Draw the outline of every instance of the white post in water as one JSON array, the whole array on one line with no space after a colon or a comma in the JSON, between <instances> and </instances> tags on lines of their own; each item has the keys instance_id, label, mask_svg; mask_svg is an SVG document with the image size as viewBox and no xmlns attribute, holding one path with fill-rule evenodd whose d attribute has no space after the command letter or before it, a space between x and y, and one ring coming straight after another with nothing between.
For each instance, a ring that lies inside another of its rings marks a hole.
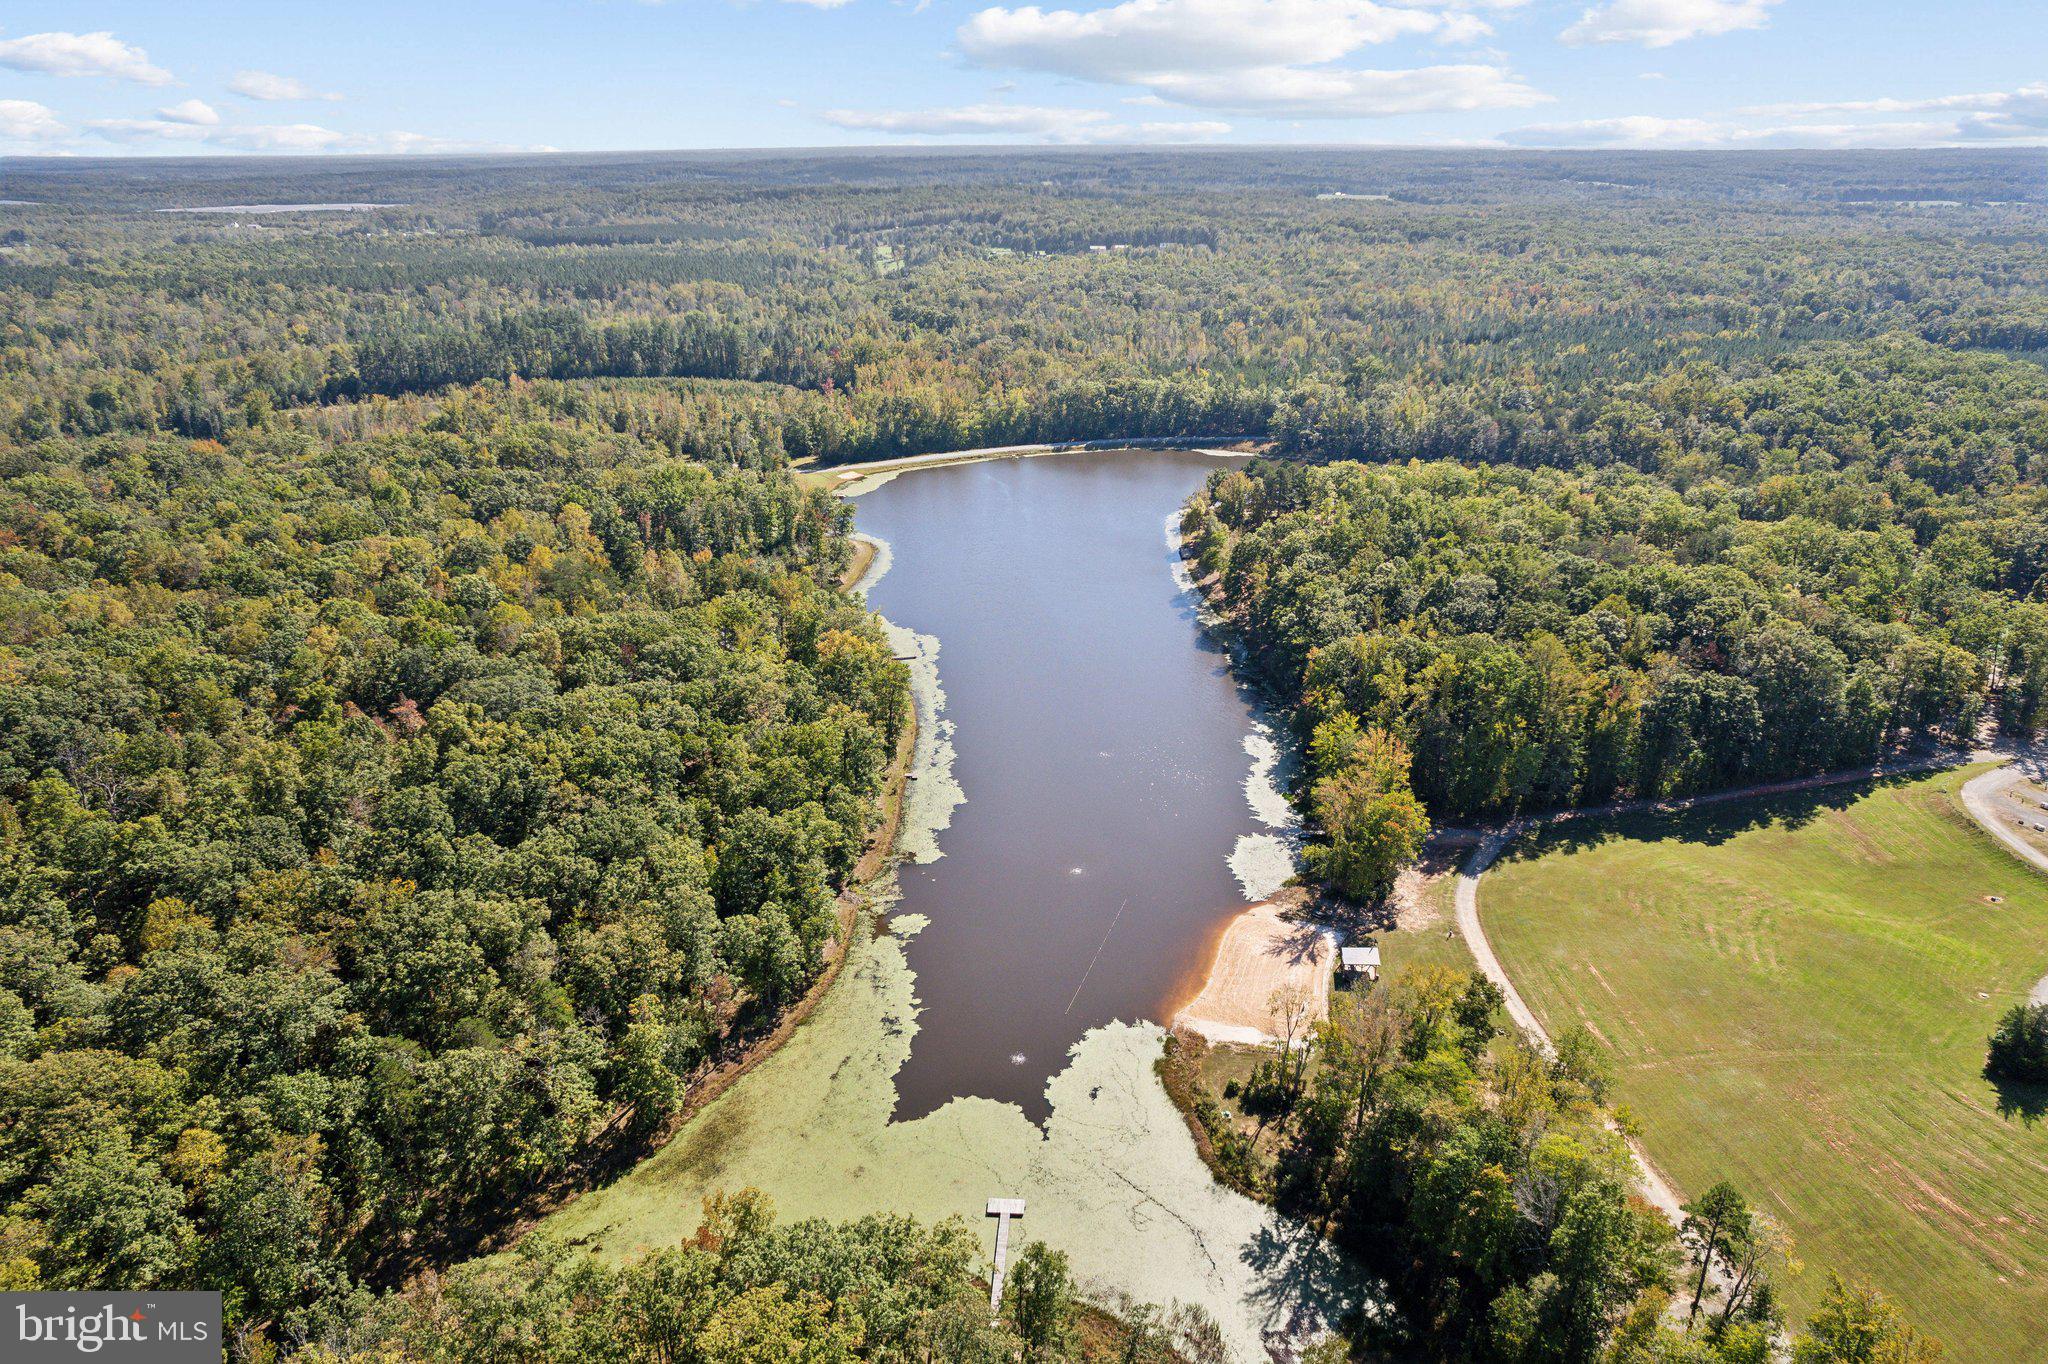
<instances>
[{"instance_id":1,"label":"white post in water","mask_svg":"<svg viewBox=\"0 0 2048 1364\"><path fill-rule=\"evenodd\" d=\"M987 1215L998 1219L990 1294L990 1309L992 1313L999 1310L1003 1289L1007 1257L1007 1245L1011 1218L1020 1218L1025 1214L1026 1200L1019 1198L996 1198L988 1200Z\"/></svg>"}]
</instances>

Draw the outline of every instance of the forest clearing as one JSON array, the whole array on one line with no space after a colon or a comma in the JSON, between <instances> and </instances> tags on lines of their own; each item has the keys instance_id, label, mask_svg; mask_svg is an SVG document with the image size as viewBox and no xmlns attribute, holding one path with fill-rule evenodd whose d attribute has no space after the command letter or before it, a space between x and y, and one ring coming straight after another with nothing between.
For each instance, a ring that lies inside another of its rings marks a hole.
<instances>
[{"instance_id":1,"label":"forest clearing","mask_svg":"<svg viewBox=\"0 0 2048 1364\"><path fill-rule=\"evenodd\" d=\"M1610 1051L1617 1090L1653 1159L1689 1194L1728 1172L1792 1232L1799 1256L1879 1276L1917 1315L1944 1321L1943 1334L1963 1358L2022 1358L2048 1298L2041 1208L2048 1205L2048 1130L2038 1122L2042 1096L2001 1092L1983 1077L1983 1037L1999 1013L2028 991L2048 957L2048 880L1995 843L1960 808L1957 792L1974 768L1697 809L1555 825L1513 848L1484 880L1486 931L1528 1003L1551 1029L1581 1022ZM1786 1295L1799 1308L1812 1303L1819 1284L1793 1277Z\"/></svg>"}]
</instances>

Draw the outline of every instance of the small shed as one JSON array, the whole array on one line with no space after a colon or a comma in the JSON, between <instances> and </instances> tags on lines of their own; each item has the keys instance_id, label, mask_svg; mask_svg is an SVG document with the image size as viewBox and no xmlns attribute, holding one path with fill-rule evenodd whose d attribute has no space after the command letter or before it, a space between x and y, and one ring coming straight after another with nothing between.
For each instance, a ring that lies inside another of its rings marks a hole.
<instances>
[{"instance_id":1,"label":"small shed","mask_svg":"<svg viewBox=\"0 0 2048 1364\"><path fill-rule=\"evenodd\" d=\"M1375 945L1360 946L1345 946L1340 951L1340 969L1343 973L1361 975L1368 980L1377 980L1381 963L1380 949Z\"/></svg>"}]
</instances>

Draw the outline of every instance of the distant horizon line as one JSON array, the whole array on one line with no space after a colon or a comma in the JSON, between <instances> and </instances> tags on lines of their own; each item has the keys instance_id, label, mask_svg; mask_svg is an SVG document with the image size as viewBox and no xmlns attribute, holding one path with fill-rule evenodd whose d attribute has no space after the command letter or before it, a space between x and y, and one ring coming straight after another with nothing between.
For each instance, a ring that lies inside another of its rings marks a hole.
<instances>
[{"instance_id":1,"label":"distant horizon line","mask_svg":"<svg viewBox=\"0 0 2048 1364\"><path fill-rule=\"evenodd\" d=\"M1076 144L1023 143L841 144L570 149L485 150L430 152L346 151L307 153L219 153L202 155L68 154L0 154L0 166L24 164L46 167L105 164L422 163L457 161L564 160L642 156L788 156L982 154L1117 154L1374 151L1454 155L1695 156L1700 157L1814 155L1845 158L1944 152L2012 157L2048 153L2048 144L1984 146L1950 143L1889 147L1776 146L1772 147L1592 147L1561 145L1512 146L1475 143L1266 142L1214 143L1111 142Z\"/></svg>"}]
</instances>

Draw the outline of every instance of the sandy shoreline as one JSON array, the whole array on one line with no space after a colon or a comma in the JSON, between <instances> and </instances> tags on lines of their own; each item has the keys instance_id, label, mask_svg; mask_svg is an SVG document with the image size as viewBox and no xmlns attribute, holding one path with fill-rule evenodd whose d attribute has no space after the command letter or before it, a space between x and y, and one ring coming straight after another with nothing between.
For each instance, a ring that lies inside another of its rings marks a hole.
<instances>
[{"instance_id":1,"label":"sandy shoreline","mask_svg":"<svg viewBox=\"0 0 2048 1364\"><path fill-rule=\"evenodd\" d=\"M1328 1012L1336 947L1334 931L1298 917L1307 895L1296 889L1246 908L1226 925L1218 939L1208 974L1199 991L1175 1013L1171 1025L1198 1033L1212 1043L1263 1045L1280 1040L1287 1030L1273 1007L1274 995L1284 990L1297 990L1307 999L1309 1020L1321 1020Z\"/></svg>"},{"instance_id":2,"label":"sandy shoreline","mask_svg":"<svg viewBox=\"0 0 2048 1364\"><path fill-rule=\"evenodd\" d=\"M872 537L857 534L849 537L852 552L848 566L841 574L839 585L842 591L853 592L860 588L881 549L881 543Z\"/></svg>"},{"instance_id":3,"label":"sandy shoreline","mask_svg":"<svg viewBox=\"0 0 2048 1364\"><path fill-rule=\"evenodd\" d=\"M801 466L798 475L845 497L858 497L905 471L1006 458L1029 458L1073 452L1130 449L1186 450L1219 455L1251 455L1266 443L1263 438L1243 434L1176 438L1137 438L1059 442L986 447L823 466Z\"/></svg>"},{"instance_id":4,"label":"sandy shoreline","mask_svg":"<svg viewBox=\"0 0 2048 1364\"><path fill-rule=\"evenodd\" d=\"M1301 917L1312 896L1291 883L1298 866L1301 831L1285 791L1287 757L1273 730L1278 722L1258 700L1254 728L1244 744L1252 765L1243 789L1262 832L1241 836L1228 861L1251 903L1223 925L1215 940L1209 968L1198 990L1173 1014L1172 1027L1197 1033L1210 1042L1260 1046L1277 1041L1288 1031L1271 1007L1276 991L1296 990L1307 998L1310 1022L1327 1018L1338 939L1336 932ZM1178 586L1196 600L1201 628L1227 640L1235 666L1240 652L1220 611L1209 601L1205 583L1196 581L1176 515L1167 520L1165 531Z\"/></svg>"}]
</instances>

